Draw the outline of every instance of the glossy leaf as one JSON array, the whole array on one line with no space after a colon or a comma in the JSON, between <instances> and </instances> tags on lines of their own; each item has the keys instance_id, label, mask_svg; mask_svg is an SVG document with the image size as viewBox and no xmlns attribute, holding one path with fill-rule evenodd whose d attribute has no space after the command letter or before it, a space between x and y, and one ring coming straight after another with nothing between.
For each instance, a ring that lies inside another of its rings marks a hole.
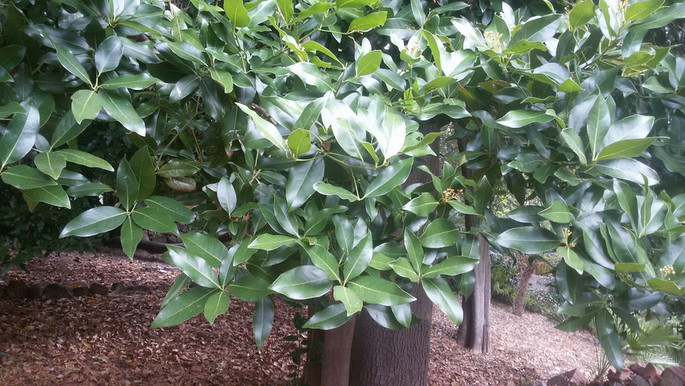
<instances>
[{"instance_id":1,"label":"glossy leaf","mask_svg":"<svg viewBox=\"0 0 685 386\"><path fill-rule=\"evenodd\" d=\"M131 217L126 217L122 225L120 232L120 236L122 249L127 256L131 259L133 259L137 246L143 238L143 231L140 227L133 223Z\"/></svg>"},{"instance_id":2,"label":"glossy leaf","mask_svg":"<svg viewBox=\"0 0 685 386\"><path fill-rule=\"evenodd\" d=\"M103 107L108 115L123 125L127 129L141 136L146 136L145 124L133 107L130 101L115 94L110 94L103 90L97 92L101 96Z\"/></svg>"},{"instance_id":3,"label":"glossy leaf","mask_svg":"<svg viewBox=\"0 0 685 386\"><path fill-rule=\"evenodd\" d=\"M409 229L405 229L403 236L404 245L407 252L408 259L415 271L420 274L425 254L422 245L420 241Z\"/></svg>"},{"instance_id":4,"label":"glossy leaf","mask_svg":"<svg viewBox=\"0 0 685 386\"><path fill-rule=\"evenodd\" d=\"M230 259L228 248L216 238L202 232L195 231L181 234L181 238L189 252L204 259L208 264L214 267L220 267L224 260Z\"/></svg>"},{"instance_id":5,"label":"glossy leaf","mask_svg":"<svg viewBox=\"0 0 685 386\"><path fill-rule=\"evenodd\" d=\"M73 149L64 149L53 152L62 157L68 162L84 166L91 168L97 168L102 169L108 171L115 171L112 167L108 162L101 158L93 155L84 151Z\"/></svg>"},{"instance_id":6,"label":"glossy leaf","mask_svg":"<svg viewBox=\"0 0 685 386\"><path fill-rule=\"evenodd\" d=\"M145 204L149 207L164 213L173 220L182 223L188 223L192 222L195 216L193 212L177 201L171 198L160 196L150 196L144 200Z\"/></svg>"},{"instance_id":7,"label":"glossy leaf","mask_svg":"<svg viewBox=\"0 0 685 386\"><path fill-rule=\"evenodd\" d=\"M126 212L119 208L108 206L102 206L89 209L67 223L60 235L60 238L71 236L87 237L110 231L118 227L124 222L127 217Z\"/></svg>"},{"instance_id":8,"label":"glossy leaf","mask_svg":"<svg viewBox=\"0 0 685 386\"><path fill-rule=\"evenodd\" d=\"M367 31L383 25L385 24L387 16L387 11L381 11L377 12L370 13L364 16L359 17L353 20L349 25L348 32L359 31Z\"/></svg>"},{"instance_id":9,"label":"glossy leaf","mask_svg":"<svg viewBox=\"0 0 685 386\"><path fill-rule=\"evenodd\" d=\"M96 118L103 106L103 102L101 96L93 90L77 90L71 97L72 101L71 110L76 121L79 125L84 120L91 120Z\"/></svg>"},{"instance_id":10,"label":"glossy leaf","mask_svg":"<svg viewBox=\"0 0 685 386\"><path fill-rule=\"evenodd\" d=\"M335 257L324 247L320 245L316 245L306 249L306 251L313 264L326 272L327 278L332 281L340 281L340 272L338 263Z\"/></svg>"},{"instance_id":11,"label":"glossy leaf","mask_svg":"<svg viewBox=\"0 0 685 386\"><path fill-rule=\"evenodd\" d=\"M618 141L611 144L602 149L598 155L596 160L607 160L628 157L634 157L639 155L648 148L651 144L655 142L657 138L642 138L640 139L630 139Z\"/></svg>"},{"instance_id":12,"label":"glossy leaf","mask_svg":"<svg viewBox=\"0 0 685 386\"><path fill-rule=\"evenodd\" d=\"M171 218L166 213L150 207L146 207L142 208L136 208L131 215L135 223L145 229L146 229L161 233L178 233L177 227Z\"/></svg>"},{"instance_id":13,"label":"glossy leaf","mask_svg":"<svg viewBox=\"0 0 685 386\"><path fill-rule=\"evenodd\" d=\"M314 314L303 326L305 328L328 330L336 328L342 325L352 317L347 315L347 311L345 307L342 303L335 303Z\"/></svg>"},{"instance_id":14,"label":"glossy leaf","mask_svg":"<svg viewBox=\"0 0 685 386\"><path fill-rule=\"evenodd\" d=\"M26 155L34 145L39 126L40 116L38 109L32 106L23 106L27 113L15 114L8 124L0 141L0 169L9 164L17 161Z\"/></svg>"},{"instance_id":15,"label":"glossy leaf","mask_svg":"<svg viewBox=\"0 0 685 386\"><path fill-rule=\"evenodd\" d=\"M268 337L272 329L274 317L274 303L270 296L265 296L255 304L255 308L253 314L253 333L258 349L261 349L265 341Z\"/></svg>"},{"instance_id":16,"label":"glossy leaf","mask_svg":"<svg viewBox=\"0 0 685 386\"><path fill-rule=\"evenodd\" d=\"M273 292L269 287L271 283L257 276L244 276L229 285L230 294L242 300L255 302L260 300Z\"/></svg>"},{"instance_id":17,"label":"glossy leaf","mask_svg":"<svg viewBox=\"0 0 685 386\"><path fill-rule=\"evenodd\" d=\"M60 154L56 152L46 152L38 154L34 160L35 166L43 173L55 179L59 178L62 171L66 166L66 161L64 157Z\"/></svg>"},{"instance_id":18,"label":"glossy leaf","mask_svg":"<svg viewBox=\"0 0 685 386\"><path fill-rule=\"evenodd\" d=\"M371 74L376 71L379 67L381 62L382 54L381 50L374 50L367 53L356 61L356 76L362 76Z\"/></svg>"},{"instance_id":19,"label":"glossy leaf","mask_svg":"<svg viewBox=\"0 0 685 386\"><path fill-rule=\"evenodd\" d=\"M560 247L556 249L556 253L560 255L564 260L567 266L572 268L576 270L578 274L582 274L584 269L583 261L578 255L575 251L568 247Z\"/></svg>"},{"instance_id":20,"label":"glossy leaf","mask_svg":"<svg viewBox=\"0 0 685 386\"><path fill-rule=\"evenodd\" d=\"M59 61L65 69L76 76L84 82L92 86L89 76L87 72L83 66L72 52L68 49L63 47L58 44L55 44L56 53Z\"/></svg>"},{"instance_id":21,"label":"glossy leaf","mask_svg":"<svg viewBox=\"0 0 685 386\"><path fill-rule=\"evenodd\" d=\"M124 49L119 36L110 36L103 40L96 50L94 56L95 67L99 74L116 69L118 67L124 53Z\"/></svg>"},{"instance_id":22,"label":"glossy leaf","mask_svg":"<svg viewBox=\"0 0 685 386\"><path fill-rule=\"evenodd\" d=\"M159 79L151 76L147 73L139 73L137 74L128 74L108 79L100 85L100 89L113 90L113 89L126 88L136 90L142 90L147 88L160 81Z\"/></svg>"},{"instance_id":23,"label":"glossy leaf","mask_svg":"<svg viewBox=\"0 0 685 386\"><path fill-rule=\"evenodd\" d=\"M459 324L463 319L463 311L459 302L456 296L446 281L439 277L423 279L422 284L427 296L431 299L431 301L441 309L455 324Z\"/></svg>"},{"instance_id":24,"label":"glossy leaf","mask_svg":"<svg viewBox=\"0 0 685 386\"><path fill-rule=\"evenodd\" d=\"M436 201L430 193L424 192L419 196L413 199L403 206L402 209L413 213L418 216L425 217L432 213L437 207L439 203Z\"/></svg>"},{"instance_id":25,"label":"glossy leaf","mask_svg":"<svg viewBox=\"0 0 685 386\"><path fill-rule=\"evenodd\" d=\"M169 245L167 246L170 258L175 266L179 268L185 274L189 277L196 283L201 286L209 288L221 288L216 274L205 260L191 253L187 250L182 248Z\"/></svg>"},{"instance_id":26,"label":"glossy leaf","mask_svg":"<svg viewBox=\"0 0 685 386\"><path fill-rule=\"evenodd\" d=\"M441 275L453 276L472 271L475 268L479 261L478 259L474 259L466 256L451 256L436 264L431 266L423 271L423 278L434 278Z\"/></svg>"},{"instance_id":27,"label":"glossy leaf","mask_svg":"<svg viewBox=\"0 0 685 386\"><path fill-rule=\"evenodd\" d=\"M287 271L280 275L269 288L272 290L295 300L302 300L314 298L324 295L331 289L332 283L327 279L326 272L316 266L310 265L303 265Z\"/></svg>"},{"instance_id":28,"label":"glossy leaf","mask_svg":"<svg viewBox=\"0 0 685 386\"><path fill-rule=\"evenodd\" d=\"M172 326L182 323L195 316L201 313L204 309L205 304L208 298L212 296L215 292L208 288L202 287L196 287L187 291L175 298L169 301L161 310L151 324L151 328L156 328Z\"/></svg>"},{"instance_id":29,"label":"glossy leaf","mask_svg":"<svg viewBox=\"0 0 685 386\"><path fill-rule=\"evenodd\" d=\"M261 134L265 138L274 145L280 149L285 152L287 151L287 146L283 138L276 127L270 122L264 119L258 115L253 111L246 106L237 102L236 104L239 108L253 120L257 129Z\"/></svg>"},{"instance_id":30,"label":"glossy leaf","mask_svg":"<svg viewBox=\"0 0 685 386\"><path fill-rule=\"evenodd\" d=\"M243 4L243 0L226 0L224 3L224 8L226 12L226 15L235 27L248 27L250 20L250 18L246 9Z\"/></svg>"},{"instance_id":31,"label":"glossy leaf","mask_svg":"<svg viewBox=\"0 0 685 386\"><path fill-rule=\"evenodd\" d=\"M218 316L228 311L230 303L230 298L227 292L223 290L216 291L210 296L207 299L204 306L204 315L207 320L210 324L213 324L217 316Z\"/></svg>"},{"instance_id":32,"label":"glossy leaf","mask_svg":"<svg viewBox=\"0 0 685 386\"><path fill-rule=\"evenodd\" d=\"M373 255L373 246L371 233L370 232L353 248L352 248L344 262L343 267L343 280L346 282L358 276L367 269Z\"/></svg>"},{"instance_id":33,"label":"glossy leaf","mask_svg":"<svg viewBox=\"0 0 685 386\"><path fill-rule=\"evenodd\" d=\"M300 207L314 194L315 190L314 185L320 182L324 176L325 167L323 159L316 159L314 160L300 163L291 169L285 189L285 197L287 204L289 210ZM307 131L307 141L309 141L309 134Z\"/></svg>"},{"instance_id":34,"label":"glossy leaf","mask_svg":"<svg viewBox=\"0 0 685 386\"><path fill-rule=\"evenodd\" d=\"M419 282L419 275L409 261L403 257L397 258L399 259L389 261L388 265L396 274L409 280L413 282Z\"/></svg>"},{"instance_id":35,"label":"glossy leaf","mask_svg":"<svg viewBox=\"0 0 685 386\"><path fill-rule=\"evenodd\" d=\"M358 297L354 291L346 287L340 286L335 286L333 289L333 297L334 299L343 303L347 312L347 316L350 316L362 310L363 304L362 300Z\"/></svg>"},{"instance_id":36,"label":"glossy leaf","mask_svg":"<svg viewBox=\"0 0 685 386\"><path fill-rule=\"evenodd\" d=\"M562 201L554 201L548 206L543 210L537 213L538 215L543 217L553 222L560 223L564 224L572 222L575 218L571 213L567 205Z\"/></svg>"},{"instance_id":37,"label":"glossy leaf","mask_svg":"<svg viewBox=\"0 0 685 386\"><path fill-rule=\"evenodd\" d=\"M346 286L353 290L362 301L369 303L389 306L402 304L414 301L416 299L401 289L394 283L378 277L366 276L360 276L349 282Z\"/></svg>"},{"instance_id":38,"label":"glossy leaf","mask_svg":"<svg viewBox=\"0 0 685 386\"><path fill-rule=\"evenodd\" d=\"M37 202L41 202L60 207L67 208L67 209L71 208L71 204L68 195L60 185L50 185L23 191L25 196Z\"/></svg>"},{"instance_id":39,"label":"glossy leaf","mask_svg":"<svg viewBox=\"0 0 685 386\"><path fill-rule=\"evenodd\" d=\"M310 151L311 147L311 142L310 138L311 134L308 130L302 129L296 129L289 135L286 142L289 148L295 157L297 157Z\"/></svg>"},{"instance_id":40,"label":"glossy leaf","mask_svg":"<svg viewBox=\"0 0 685 386\"><path fill-rule=\"evenodd\" d=\"M427 248L440 248L454 246L459 237L459 231L454 224L447 219L443 218L437 218L429 223L420 239L421 245Z\"/></svg>"},{"instance_id":41,"label":"glossy leaf","mask_svg":"<svg viewBox=\"0 0 685 386\"><path fill-rule=\"evenodd\" d=\"M32 168L26 165L16 165L5 170L1 175L2 181L19 189L24 190L43 187L53 185L57 185L57 182L45 175L35 168Z\"/></svg>"},{"instance_id":42,"label":"glossy leaf","mask_svg":"<svg viewBox=\"0 0 685 386\"><path fill-rule=\"evenodd\" d=\"M221 207L230 215L236 207L237 203L237 198L235 190L232 184L226 177L222 177L217 186L217 195L218 201Z\"/></svg>"},{"instance_id":43,"label":"glossy leaf","mask_svg":"<svg viewBox=\"0 0 685 386\"><path fill-rule=\"evenodd\" d=\"M559 240L554 233L544 229L535 227L520 227L510 229L500 234L495 240L496 243L504 247L514 249L528 254L546 252L555 248L560 244Z\"/></svg>"},{"instance_id":44,"label":"glossy leaf","mask_svg":"<svg viewBox=\"0 0 685 386\"><path fill-rule=\"evenodd\" d=\"M405 182L409 175L413 164L413 158L407 158L407 159L396 162L385 168L383 168L376 178L371 181L365 192L364 198L369 198L381 196L386 194L396 187L398 187Z\"/></svg>"},{"instance_id":45,"label":"glossy leaf","mask_svg":"<svg viewBox=\"0 0 685 386\"><path fill-rule=\"evenodd\" d=\"M356 195L343 188L339 187L320 181L313 185L314 190L319 193L327 196L334 195L346 200L354 202L360 200Z\"/></svg>"}]
</instances>

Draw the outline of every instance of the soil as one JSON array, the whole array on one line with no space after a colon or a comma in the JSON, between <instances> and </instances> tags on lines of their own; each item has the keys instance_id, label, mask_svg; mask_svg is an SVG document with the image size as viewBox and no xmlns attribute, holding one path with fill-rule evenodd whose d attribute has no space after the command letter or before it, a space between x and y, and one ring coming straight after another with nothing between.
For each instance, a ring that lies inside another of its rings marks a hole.
<instances>
[{"instance_id":1,"label":"soil","mask_svg":"<svg viewBox=\"0 0 685 386\"><path fill-rule=\"evenodd\" d=\"M252 304L233 298L229 313L218 317L211 326L200 315L178 326L153 330L149 327L168 288L179 272L176 268L154 260L130 260L116 250L105 253L91 254L64 253L28 263L29 274L15 269L0 278L0 286L15 278L43 286L56 282L72 289L98 283L110 287L116 282L118 290L105 295L90 295L59 299L16 299L0 298L0 385L80 384L230 385L287 384L303 370L291 356L305 336L292 327L292 319L301 311L277 300L273 332L260 351L256 348L252 335ZM593 337L588 332L566 333L554 329L554 322L541 315L527 312L521 317L513 316L509 306L493 303L491 314L492 353L476 355L458 345L454 339L457 328L438 308L434 309L429 376L431 385L504 385L528 384L576 368L592 379L598 347Z\"/></svg>"}]
</instances>

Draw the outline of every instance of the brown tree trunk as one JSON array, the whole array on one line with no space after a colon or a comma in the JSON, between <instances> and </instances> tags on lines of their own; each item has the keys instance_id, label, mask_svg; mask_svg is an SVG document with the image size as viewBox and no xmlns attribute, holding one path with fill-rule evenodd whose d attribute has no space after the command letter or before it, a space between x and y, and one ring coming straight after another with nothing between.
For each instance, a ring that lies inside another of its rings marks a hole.
<instances>
[{"instance_id":1,"label":"brown tree trunk","mask_svg":"<svg viewBox=\"0 0 685 386\"><path fill-rule=\"evenodd\" d=\"M411 294L418 299L411 304L413 313L423 321L407 329L396 331L390 330L380 326L364 310L358 317L352 349L349 385L395 385L399 386L410 385L428 385L427 375L430 352L430 335L432 319L432 303L425 293L421 285L417 284Z\"/></svg>"},{"instance_id":2,"label":"brown tree trunk","mask_svg":"<svg viewBox=\"0 0 685 386\"><path fill-rule=\"evenodd\" d=\"M412 312L422 321L405 330L393 331L380 326L364 311L358 315L353 342L350 372L350 385L428 385L428 364L430 353L430 336L432 320L432 303L425 293L421 285L417 283L411 293L417 299L411 304ZM428 174L420 171L413 171L403 186L415 183L428 183L432 180ZM426 165L433 174L440 175L442 170L442 164L438 156L423 158ZM424 135L432 131L439 130L449 122L445 117L441 120L421 127L421 131ZM435 154L440 154L440 141L436 140L431 146Z\"/></svg>"},{"instance_id":3,"label":"brown tree trunk","mask_svg":"<svg viewBox=\"0 0 685 386\"><path fill-rule=\"evenodd\" d=\"M522 316L525 308L525 300L530 280L536 269L539 264L539 260L534 260L531 264L527 260L527 256L521 253L517 253L517 264L519 268L519 276L517 292L514 302L513 309L513 313L518 316Z\"/></svg>"},{"instance_id":4,"label":"brown tree trunk","mask_svg":"<svg viewBox=\"0 0 685 386\"><path fill-rule=\"evenodd\" d=\"M350 358L357 316L356 315L340 327L330 330L324 332L324 349L322 365L321 384L325 386L345 386L349 385L350 366Z\"/></svg>"},{"instance_id":5,"label":"brown tree trunk","mask_svg":"<svg viewBox=\"0 0 685 386\"><path fill-rule=\"evenodd\" d=\"M489 332L490 324L490 301L491 297L490 268L491 265L488 242L480 235L478 235L480 247L480 261L475 269L475 282L473 292L469 298L465 300L462 306L464 313L464 320L460 326L457 335L457 342L477 353L487 353L490 349L490 336Z\"/></svg>"}]
</instances>

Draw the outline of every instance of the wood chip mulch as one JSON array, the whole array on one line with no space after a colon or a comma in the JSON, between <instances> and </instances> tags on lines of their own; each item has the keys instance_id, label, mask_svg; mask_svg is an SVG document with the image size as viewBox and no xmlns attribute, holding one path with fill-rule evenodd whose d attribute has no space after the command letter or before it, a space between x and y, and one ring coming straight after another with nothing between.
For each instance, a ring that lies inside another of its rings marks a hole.
<instances>
[{"instance_id":1,"label":"wood chip mulch","mask_svg":"<svg viewBox=\"0 0 685 386\"><path fill-rule=\"evenodd\" d=\"M89 384L203 385L212 384L231 385L286 384L303 369L291 359L291 353L298 348L302 336L291 324L297 310L278 301L272 334L260 351L256 348L252 335L252 304L233 298L229 313L217 318L212 326L199 316L179 326L152 330L148 327L159 310L159 304L178 273L178 269L156 261L130 260L116 251L105 253L92 254L63 253L34 261L28 265L30 275L15 269L0 278L0 285L6 285L11 279L21 279L30 284L46 285L54 282L72 288L98 283L109 286L123 281L130 290L112 291L106 296L95 295L61 299L16 299L0 298L0 385ZM491 314L491 353L477 356L455 343L456 327L440 310L434 310L429 377L431 385L517 385L545 379L577 367L592 379L597 347L594 338L586 332L566 333L553 329L554 323L539 314L526 313L521 317L514 316L507 306L493 303Z\"/></svg>"}]
</instances>

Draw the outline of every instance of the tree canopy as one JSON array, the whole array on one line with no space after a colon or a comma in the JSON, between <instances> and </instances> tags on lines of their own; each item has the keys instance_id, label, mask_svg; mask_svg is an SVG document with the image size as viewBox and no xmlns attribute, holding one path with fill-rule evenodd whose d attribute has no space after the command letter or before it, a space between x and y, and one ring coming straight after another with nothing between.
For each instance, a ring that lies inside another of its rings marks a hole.
<instances>
[{"instance_id":1,"label":"tree canopy","mask_svg":"<svg viewBox=\"0 0 685 386\"><path fill-rule=\"evenodd\" d=\"M321 308L304 327L331 330L365 309L381 326L398 330L418 321L411 314L411 288L420 282L429 298L457 324L463 316L455 291L468 295L473 285L471 273L480 255L477 234L483 235L495 250L511 249L534 255L553 250L564 258L556 270L557 284L566 301L559 311L571 317L559 327L570 331L594 322L601 343L613 365L622 368L620 325L639 330L634 312L667 313L685 296L685 206L683 154L685 58L672 54L669 48L644 41L647 33L685 16L685 4L679 2L584 0L563 8L545 0L515 7L499 1L473 3L412 0L272 0L174 3L153 0L43 1L12 0L0 6L3 21L0 54L0 178L23 195L27 206L84 207L63 228L60 237L88 237L118 229L123 250L131 257L146 230L179 234L177 223L187 224L191 231L180 233L184 246L170 246L164 258L182 271L163 303L153 327L175 325L203 312L209 322L229 310L230 295L255 303L254 334L259 347L270 334L275 296ZM441 174L433 174L424 164L425 157L435 155L430 145L440 137L460 141L457 153L446 156ZM489 211L493 196L512 193L521 205L501 218ZM454 224L453 216L477 216L477 226L466 231ZM412 171L429 174L431 182L403 185ZM541 206L524 205L529 197L537 197ZM450 277L457 277L458 288L449 287Z\"/></svg>"}]
</instances>

